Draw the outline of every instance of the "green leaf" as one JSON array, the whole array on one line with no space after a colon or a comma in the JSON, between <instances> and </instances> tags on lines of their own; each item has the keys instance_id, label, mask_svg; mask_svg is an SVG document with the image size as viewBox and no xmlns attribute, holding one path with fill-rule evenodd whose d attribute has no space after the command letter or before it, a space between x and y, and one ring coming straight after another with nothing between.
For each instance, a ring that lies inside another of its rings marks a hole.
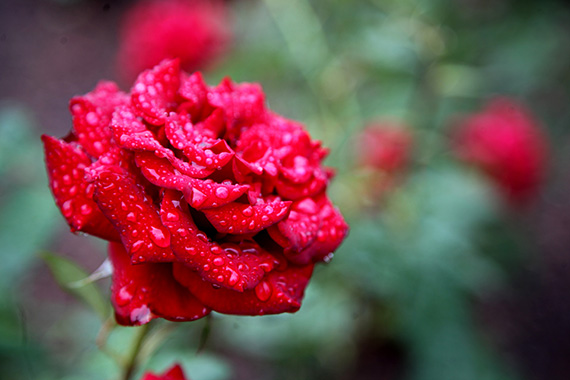
<instances>
[{"instance_id":1,"label":"green leaf","mask_svg":"<svg viewBox=\"0 0 570 380\"><path fill-rule=\"evenodd\" d=\"M89 283L84 286L78 287L74 284L89 276L86 272L70 260L48 252L42 252L41 256L48 266L54 277L60 286L66 291L72 294L82 301L91 308L104 320L108 318L109 314L109 304L108 304L95 284Z\"/></svg>"}]
</instances>

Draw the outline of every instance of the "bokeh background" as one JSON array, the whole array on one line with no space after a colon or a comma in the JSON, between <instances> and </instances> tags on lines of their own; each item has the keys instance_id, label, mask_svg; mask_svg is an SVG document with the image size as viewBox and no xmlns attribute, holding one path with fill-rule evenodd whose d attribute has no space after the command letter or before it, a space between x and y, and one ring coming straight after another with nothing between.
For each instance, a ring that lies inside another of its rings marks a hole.
<instances>
[{"instance_id":1,"label":"bokeh background","mask_svg":"<svg viewBox=\"0 0 570 380\"><path fill-rule=\"evenodd\" d=\"M189 323L157 322L143 352L139 374L145 369L161 371L178 361L192 380L263 379L411 379L423 380L568 379L570 374L570 5L567 1L463 0L227 0L231 41L215 61L202 69L211 85L228 75L236 81L261 82L271 109L304 123L313 136L332 149L326 164L338 170L328 192L351 226L351 233L329 264L318 266L299 313L259 317L220 316ZM116 379L119 372L114 356L128 351L135 333L133 328L113 328L102 350L106 330L93 307L107 307L109 279L67 293L58 285L50 265L61 282L93 272L105 259L105 246L95 238L72 235L55 206L47 185L39 134L64 136L72 125L67 106L70 97L91 91L100 79L116 80L127 91L131 84L116 70L121 21L136 1L64 0L1 0L0 11L0 377L7 379ZM488 176L457 158L452 149L450 128L458 116L479 112L490 98L499 95L515 99L527 108L548 141L548 159L538 191L522 205L511 205ZM408 160L396 172L360 166L362 149L358 135L372 122L404 125L412 142L407 149Z\"/></svg>"}]
</instances>

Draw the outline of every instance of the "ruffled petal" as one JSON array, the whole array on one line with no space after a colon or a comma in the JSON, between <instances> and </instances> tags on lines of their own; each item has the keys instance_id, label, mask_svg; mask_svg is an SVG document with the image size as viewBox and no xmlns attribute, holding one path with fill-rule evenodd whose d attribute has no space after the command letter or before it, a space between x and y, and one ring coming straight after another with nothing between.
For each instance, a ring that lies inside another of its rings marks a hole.
<instances>
[{"instance_id":1,"label":"ruffled petal","mask_svg":"<svg viewBox=\"0 0 570 380\"><path fill-rule=\"evenodd\" d=\"M180 64L178 59L172 60L165 60L161 63L152 69L145 71L139 75L131 91L131 102L138 116L142 116L144 120L153 125L160 125L164 124L168 111L173 110L176 105L176 97L180 83Z\"/></svg>"},{"instance_id":2,"label":"ruffled petal","mask_svg":"<svg viewBox=\"0 0 570 380\"><path fill-rule=\"evenodd\" d=\"M109 150L112 145L111 139L112 135L109 125L114 109L119 106L128 104L129 98L126 94L120 91L115 83L106 81L101 81L93 91L85 95L72 98L70 102L70 111L72 115L74 134L78 137L78 142L91 157L98 157Z\"/></svg>"},{"instance_id":3,"label":"ruffled petal","mask_svg":"<svg viewBox=\"0 0 570 380\"><path fill-rule=\"evenodd\" d=\"M174 260L175 256L170 248L170 234L167 228L163 226L157 209L153 202L128 174L122 174L110 171L102 171L95 181L94 199L103 213L113 224L120 235L123 243L130 255L133 264L147 262L168 262Z\"/></svg>"},{"instance_id":4,"label":"ruffled petal","mask_svg":"<svg viewBox=\"0 0 570 380\"><path fill-rule=\"evenodd\" d=\"M144 324L157 317L164 318L173 321L192 321L203 317L210 313L210 309L197 300L189 290L178 283L173 277L172 264L157 264L151 263L133 265L128 254L122 244L112 243L109 246L109 255L113 268L111 291L111 300L113 304L117 321L121 324L130 326Z\"/></svg>"},{"instance_id":5,"label":"ruffled petal","mask_svg":"<svg viewBox=\"0 0 570 380\"><path fill-rule=\"evenodd\" d=\"M208 93L208 100L211 105L223 110L225 116L227 129L224 138L232 142L236 141L242 131L242 127L250 126L259 121L263 120L265 116L264 95L261 87L257 84L244 83L240 84L235 84L229 78L225 78L222 82Z\"/></svg>"},{"instance_id":6,"label":"ruffled petal","mask_svg":"<svg viewBox=\"0 0 570 380\"><path fill-rule=\"evenodd\" d=\"M306 198L294 203L287 219L271 227L268 231L274 240L285 248L284 253L288 260L294 263L303 265L312 262L324 261L341 244L348 232L348 226L339 212L325 195L321 195L315 198Z\"/></svg>"},{"instance_id":7,"label":"ruffled petal","mask_svg":"<svg viewBox=\"0 0 570 380\"><path fill-rule=\"evenodd\" d=\"M145 152L136 152L136 161L144 176L152 183L161 187L178 190L184 192L187 201L193 208L200 209L222 206L235 200L248 191L248 185L235 185L228 181L221 183L216 183L210 179L204 180L194 178L176 172L168 160L159 158L151 153Z\"/></svg>"},{"instance_id":8,"label":"ruffled petal","mask_svg":"<svg viewBox=\"0 0 570 380\"><path fill-rule=\"evenodd\" d=\"M233 202L220 207L202 210L206 217L218 232L234 234L248 234L258 232L278 222L286 216L292 202L288 201L284 202L280 201L276 201L268 203L257 203L253 206L248 204Z\"/></svg>"},{"instance_id":9,"label":"ruffled petal","mask_svg":"<svg viewBox=\"0 0 570 380\"><path fill-rule=\"evenodd\" d=\"M171 231L171 238L172 248L178 260L183 262L188 269L196 272L210 283L219 286L232 289L238 292L255 287L267 272L271 271L276 264L276 259L252 241L242 241L238 243L224 243L220 244L210 241L204 233L198 230L187 209L187 205L180 193L170 190L165 190L161 207L161 215L164 225Z\"/></svg>"},{"instance_id":10,"label":"ruffled petal","mask_svg":"<svg viewBox=\"0 0 570 380\"><path fill-rule=\"evenodd\" d=\"M275 270L267 274L261 282L253 289L239 293L230 289L213 287L211 283L203 280L198 274L181 264L173 264L174 274L177 281L188 288L197 298L214 310L222 313L240 315L253 315L276 314L286 312L295 312L300 308L305 289L313 272L313 265L299 266L292 266L280 271Z\"/></svg>"},{"instance_id":11,"label":"ruffled petal","mask_svg":"<svg viewBox=\"0 0 570 380\"><path fill-rule=\"evenodd\" d=\"M44 144L46 165L49 179L49 184L57 205L73 231L79 231L109 240L120 241L119 236L111 224L101 212L92 198L93 186L84 181L85 169L91 165L91 161L84 151L73 145L43 134L42 139Z\"/></svg>"}]
</instances>

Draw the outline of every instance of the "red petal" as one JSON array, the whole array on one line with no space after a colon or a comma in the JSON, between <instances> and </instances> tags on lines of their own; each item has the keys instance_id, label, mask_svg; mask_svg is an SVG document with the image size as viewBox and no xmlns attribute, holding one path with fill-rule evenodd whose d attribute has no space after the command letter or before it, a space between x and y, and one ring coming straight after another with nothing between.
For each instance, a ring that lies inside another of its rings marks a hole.
<instances>
[{"instance_id":1,"label":"red petal","mask_svg":"<svg viewBox=\"0 0 570 380\"><path fill-rule=\"evenodd\" d=\"M174 263L174 275L177 281L188 288L196 297L214 310L222 313L240 315L253 315L276 314L286 312L295 312L300 308L305 288L312 274L313 268L312 264L305 266L291 266L282 271L273 271L267 274L261 282L253 289L240 293L230 289L213 287L210 283L205 281L197 274L183 265Z\"/></svg>"},{"instance_id":2,"label":"red petal","mask_svg":"<svg viewBox=\"0 0 570 380\"><path fill-rule=\"evenodd\" d=\"M114 114L111 122L111 126L114 138L117 144L121 147L133 150L142 150L151 151L164 149L162 146L152 133L135 114L132 107L125 106L121 107L118 107Z\"/></svg>"},{"instance_id":3,"label":"red petal","mask_svg":"<svg viewBox=\"0 0 570 380\"><path fill-rule=\"evenodd\" d=\"M164 262L173 261L175 257L170 248L170 235L167 229L163 226L157 209L141 187L136 184L134 180L126 175L108 171L100 172L95 182L96 186L94 195L94 199L99 207L119 232L123 243L131 256L132 263L153 262Z\"/></svg>"},{"instance_id":4,"label":"red petal","mask_svg":"<svg viewBox=\"0 0 570 380\"><path fill-rule=\"evenodd\" d=\"M91 166L91 161L81 149L65 142L43 134L42 139L44 144L46 164L49 178L49 183L57 205L73 231L80 231L109 240L119 241L118 233L107 219L101 212L92 198L93 185L88 184L84 179L85 168Z\"/></svg>"},{"instance_id":5,"label":"red petal","mask_svg":"<svg viewBox=\"0 0 570 380\"><path fill-rule=\"evenodd\" d=\"M223 110L225 114L227 129L225 139L234 142L240 136L242 126L249 126L261 120L265 117L264 95L261 87L257 84L244 83L240 84L234 84L229 78L225 78L219 85L212 89L208 95L208 100L210 104Z\"/></svg>"},{"instance_id":6,"label":"red petal","mask_svg":"<svg viewBox=\"0 0 570 380\"><path fill-rule=\"evenodd\" d=\"M220 206L231 202L243 195L248 189L248 185L234 185L228 182L224 183L216 183L209 179L207 180L196 179L176 172L168 160L159 158L148 152L137 152L135 156L137 165L139 166L143 174L149 181L157 186L182 191L186 196L187 201L196 209L200 209Z\"/></svg>"},{"instance_id":7,"label":"red petal","mask_svg":"<svg viewBox=\"0 0 570 380\"><path fill-rule=\"evenodd\" d=\"M207 218L217 231L222 233L243 234L256 233L276 223L285 217L292 202L288 201L286 202L277 201L269 203L257 203L253 206L248 204L233 202L220 207L204 210L202 210Z\"/></svg>"},{"instance_id":8,"label":"red petal","mask_svg":"<svg viewBox=\"0 0 570 380\"><path fill-rule=\"evenodd\" d=\"M257 285L266 272L271 271L276 263L274 257L263 250L257 243L244 241L237 244L231 243L218 244L210 241L204 233L198 230L189 213L183 197L177 192L167 189L164 194L161 209L161 216L164 224L170 230L173 251L179 260L183 260L189 270L197 271L201 277L211 283L241 292L245 289L250 289Z\"/></svg>"},{"instance_id":9,"label":"red petal","mask_svg":"<svg viewBox=\"0 0 570 380\"><path fill-rule=\"evenodd\" d=\"M111 289L112 296L111 300L114 307L117 322L123 325L139 325L144 324L157 317L161 317L173 321L192 321L203 317L211 311L197 300L188 289L176 282L173 276L172 264L143 264L133 265L130 261L129 255L121 244L111 243L109 247L109 256L113 266L113 273Z\"/></svg>"},{"instance_id":10,"label":"red petal","mask_svg":"<svg viewBox=\"0 0 570 380\"><path fill-rule=\"evenodd\" d=\"M202 111L207 103L207 97L208 87L203 79L201 72L196 72L182 80L179 90L179 94L188 101L183 104L195 121L201 119Z\"/></svg>"},{"instance_id":11,"label":"red petal","mask_svg":"<svg viewBox=\"0 0 570 380\"><path fill-rule=\"evenodd\" d=\"M163 125L168 112L176 105L176 96L180 83L180 68L179 59L174 60L165 60L161 63L153 68L145 71L139 75L132 89L131 94L132 103L138 115L143 117L149 123L155 125Z\"/></svg>"},{"instance_id":12,"label":"red petal","mask_svg":"<svg viewBox=\"0 0 570 380\"><path fill-rule=\"evenodd\" d=\"M313 199L307 198L294 203L287 219L277 225L280 234L276 234L273 227L269 232L276 242L283 244L282 237L288 238L289 243L284 252L288 260L297 264L304 264L325 260L340 244L348 233L348 226L339 212L325 195L321 195Z\"/></svg>"},{"instance_id":13,"label":"red petal","mask_svg":"<svg viewBox=\"0 0 570 380\"><path fill-rule=\"evenodd\" d=\"M109 149L111 145L111 132L109 125L114 109L121 105L126 105L129 99L126 94L120 92L116 84L112 82L100 82L93 91L85 95L72 98L70 102L70 109L73 119L74 134L78 137L78 141L88 154L94 157L98 157Z\"/></svg>"},{"instance_id":14,"label":"red petal","mask_svg":"<svg viewBox=\"0 0 570 380\"><path fill-rule=\"evenodd\" d=\"M275 185L277 192L280 196L286 199L296 200L301 198L310 197L322 192L328 183L332 172L327 171L320 168L318 168L313 171L313 175L311 179L308 183L303 183L297 184L285 179L278 180Z\"/></svg>"}]
</instances>

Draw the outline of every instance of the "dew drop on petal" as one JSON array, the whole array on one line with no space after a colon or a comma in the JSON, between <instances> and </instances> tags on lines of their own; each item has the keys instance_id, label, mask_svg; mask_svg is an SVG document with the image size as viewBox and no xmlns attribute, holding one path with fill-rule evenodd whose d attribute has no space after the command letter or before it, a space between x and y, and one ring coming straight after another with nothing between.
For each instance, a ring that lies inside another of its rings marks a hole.
<instances>
[{"instance_id":1,"label":"dew drop on petal","mask_svg":"<svg viewBox=\"0 0 570 380\"><path fill-rule=\"evenodd\" d=\"M272 292L271 286L269 285L267 281L261 281L255 288L255 293L258 299L263 302L267 301L270 297Z\"/></svg>"},{"instance_id":2,"label":"dew drop on petal","mask_svg":"<svg viewBox=\"0 0 570 380\"><path fill-rule=\"evenodd\" d=\"M115 300L118 306L124 306L128 304L132 299L134 295L132 293L129 288L131 287L128 285L124 285L126 286L121 287L118 292L115 298Z\"/></svg>"},{"instance_id":3,"label":"dew drop on petal","mask_svg":"<svg viewBox=\"0 0 570 380\"><path fill-rule=\"evenodd\" d=\"M221 257L217 257L213 260L213 264L217 266L222 266L224 263L224 259Z\"/></svg>"},{"instance_id":4,"label":"dew drop on petal","mask_svg":"<svg viewBox=\"0 0 570 380\"><path fill-rule=\"evenodd\" d=\"M165 248L170 246L170 240L169 236L164 234L164 232L160 229L151 226L150 235L151 240L157 245L161 247Z\"/></svg>"},{"instance_id":5,"label":"dew drop on petal","mask_svg":"<svg viewBox=\"0 0 570 380\"><path fill-rule=\"evenodd\" d=\"M88 204L84 204L80 207L80 211L82 215L87 215L91 213L92 212L92 208Z\"/></svg>"},{"instance_id":6,"label":"dew drop on petal","mask_svg":"<svg viewBox=\"0 0 570 380\"><path fill-rule=\"evenodd\" d=\"M227 188L223 187L218 187L215 192L215 194L218 198L225 199L229 196L229 192Z\"/></svg>"},{"instance_id":7,"label":"dew drop on petal","mask_svg":"<svg viewBox=\"0 0 570 380\"><path fill-rule=\"evenodd\" d=\"M137 241L131 246L130 253L132 253L136 252L141 248L144 243L144 241L140 240L138 241Z\"/></svg>"},{"instance_id":8,"label":"dew drop on petal","mask_svg":"<svg viewBox=\"0 0 570 380\"><path fill-rule=\"evenodd\" d=\"M230 276L228 280L228 284L231 286L234 286L239 280L239 274L233 270L229 268L228 269L229 273L230 271Z\"/></svg>"},{"instance_id":9,"label":"dew drop on petal","mask_svg":"<svg viewBox=\"0 0 570 380\"><path fill-rule=\"evenodd\" d=\"M134 212L130 212L126 217L128 221L135 222L136 222L136 214Z\"/></svg>"},{"instance_id":10,"label":"dew drop on petal","mask_svg":"<svg viewBox=\"0 0 570 380\"><path fill-rule=\"evenodd\" d=\"M179 217L177 213L169 212L168 212L166 216L166 219L171 222L175 222L179 220Z\"/></svg>"},{"instance_id":11,"label":"dew drop on petal","mask_svg":"<svg viewBox=\"0 0 570 380\"><path fill-rule=\"evenodd\" d=\"M66 201L62 204L62 211L63 215L67 218L71 216L73 212L72 201L71 199Z\"/></svg>"},{"instance_id":12,"label":"dew drop on petal","mask_svg":"<svg viewBox=\"0 0 570 380\"><path fill-rule=\"evenodd\" d=\"M247 217L249 217L253 215L253 208L250 206L248 206L248 207L242 210L243 215Z\"/></svg>"}]
</instances>

